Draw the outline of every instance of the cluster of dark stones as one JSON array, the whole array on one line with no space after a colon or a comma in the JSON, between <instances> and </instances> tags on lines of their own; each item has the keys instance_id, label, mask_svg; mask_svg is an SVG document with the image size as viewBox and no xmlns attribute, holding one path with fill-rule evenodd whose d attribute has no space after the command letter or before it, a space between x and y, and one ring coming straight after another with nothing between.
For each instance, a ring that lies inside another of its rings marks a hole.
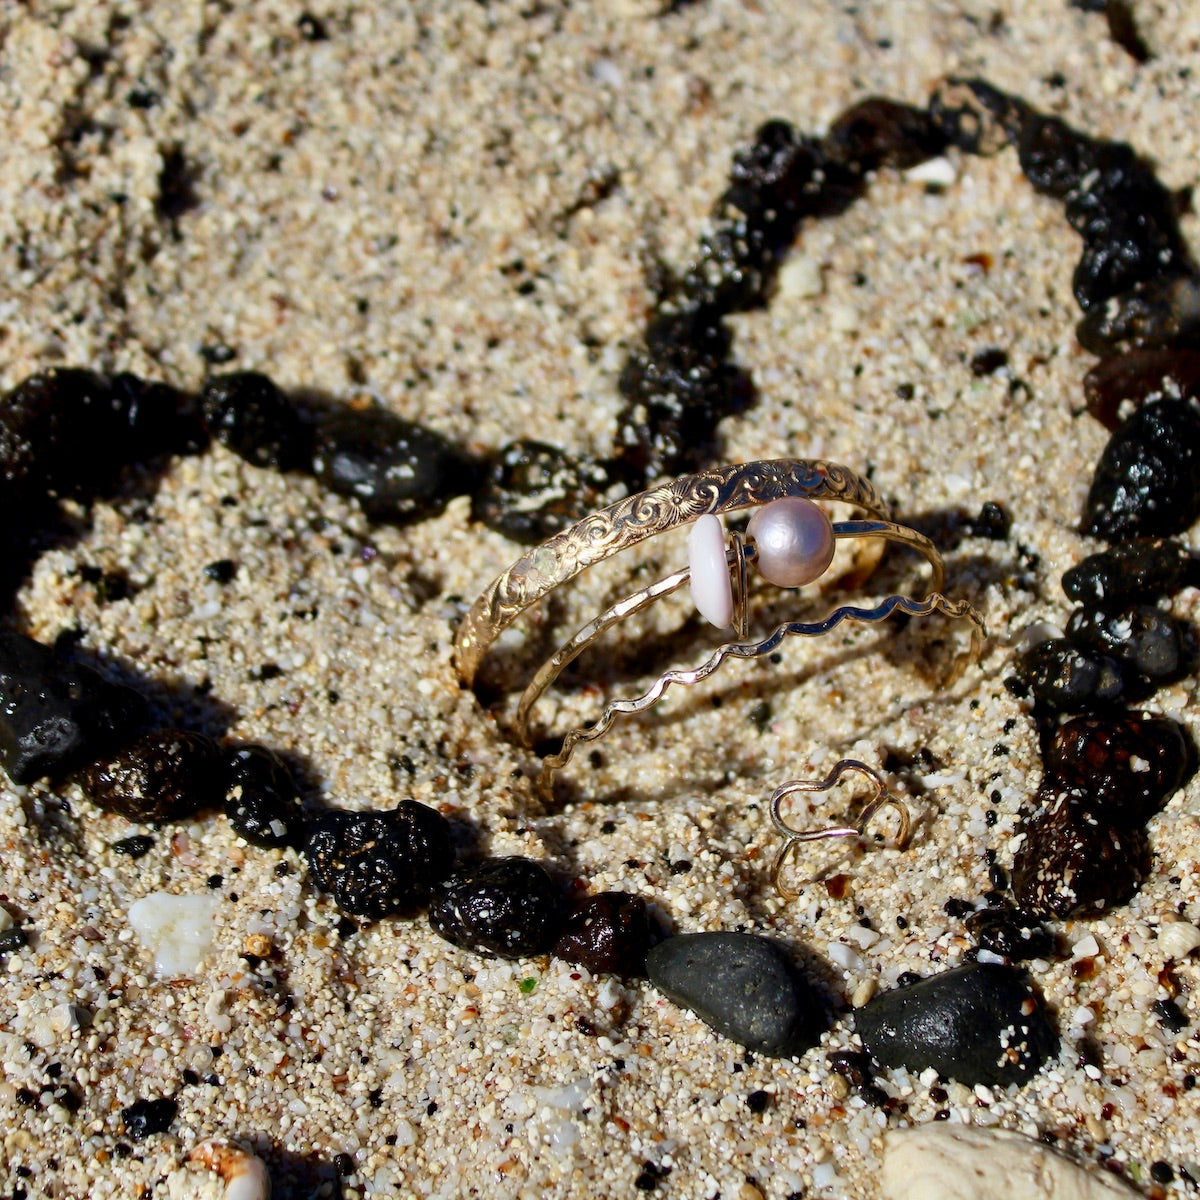
<instances>
[{"instance_id":1,"label":"cluster of dark stones","mask_svg":"<svg viewBox=\"0 0 1200 1200\"><path fill-rule=\"evenodd\" d=\"M589 462L542 443L519 439L480 459L434 432L374 406L305 407L254 371L213 376L197 396L131 376L60 368L31 377L0 399L0 504L32 527L60 498L86 502L117 488L125 467L164 455L199 453L214 440L258 467L308 473L339 494L355 497L374 521L404 523L434 515L455 495L470 494L476 519L521 542L538 542L615 494L703 464L716 453L717 423L754 400L747 376L731 359L730 315L767 303L780 265L803 220L839 213L864 192L873 169L911 166L951 147L991 155L1013 144L1034 187L1062 201L1084 248L1072 285L1081 307L1080 341L1106 360L1085 381L1089 408L1114 430L1089 494L1083 530L1113 544L1063 577L1079 606L1064 637L1030 648L1013 686L1030 696L1044 735L1046 774L1012 873L1016 900L963 911L981 948L1009 963L975 962L879 995L856 1014L857 1030L874 1062L942 1072L968 1083L1021 1083L1055 1052L1059 1036L1016 962L1053 948L1039 919L1099 908L1127 897L1146 867L1144 823L1191 769L1191 750L1176 723L1127 709L1193 666L1193 634L1157 601L1198 578L1196 556L1173 539L1199 515L1200 282L1177 229L1174 201L1128 146L1089 138L979 80L948 80L921 109L874 97L851 107L821 139L802 136L784 121L768 121L738 155L693 263L680 273L663 270L643 341L620 374L619 440L608 460ZM96 805L151 823L223 806L236 831L257 845L299 847L315 881L348 915L372 920L424 910L438 934L475 953L516 958L550 953L597 970L649 979L716 1029L764 1054L794 1054L814 1045L828 1022L827 1006L780 946L749 933L658 936L641 897L611 892L581 898L534 860L516 857L457 860L451 827L437 811L407 800L384 814L305 808L287 766L265 746L223 745L195 732L155 728L140 694L16 633L0 636L0 760L16 782L75 777Z\"/></svg>"},{"instance_id":2,"label":"cluster of dark stones","mask_svg":"<svg viewBox=\"0 0 1200 1200\"><path fill-rule=\"evenodd\" d=\"M1017 904L1035 916L1070 916L1127 901L1145 876L1150 857L1143 825L1192 770L1192 750L1178 723L1131 708L1195 669L1195 632L1161 605L1169 595L1199 578L1195 554L1173 539L1200 517L1200 310L1195 303L1200 277L1178 230L1175 201L1128 144L1094 139L978 81L952 81L941 88L931 108L952 142L968 152L987 153L1015 145L1023 171L1038 191L1063 202L1068 220L1084 241L1072 288L1084 315L1076 331L1081 344L1104 359L1084 380L1087 407L1113 432L1092 479L1081 530L1111 545L1065 573L1063 587L1077 605L1062 636L1036 643L1022 654L1010 687L1032 699L1044 750L1044 780L1023 823L1011 879Z\"/></svg>"}]
</instances>

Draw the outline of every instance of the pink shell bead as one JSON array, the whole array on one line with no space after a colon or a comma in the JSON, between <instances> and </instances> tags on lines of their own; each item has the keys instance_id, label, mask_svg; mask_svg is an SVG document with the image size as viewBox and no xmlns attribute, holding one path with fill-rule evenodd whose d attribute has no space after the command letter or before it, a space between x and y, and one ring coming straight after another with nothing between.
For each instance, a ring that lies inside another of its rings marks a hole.
<instances>
[{"instance_id":1,"label":"pink shell bead","mask_svg":"<svg viewBox=\"0 0 1200 1200\"><path fill-rule=\"evenodd\" d=\"M824 511L812 501L801 497L786 497L775 500L756 510L748 523L747 534L757 548L757 570L764 579L776 586L790 588L802 586L820 577L833 559L835 540L831 521Z\"/></svg>"}]
</instances>

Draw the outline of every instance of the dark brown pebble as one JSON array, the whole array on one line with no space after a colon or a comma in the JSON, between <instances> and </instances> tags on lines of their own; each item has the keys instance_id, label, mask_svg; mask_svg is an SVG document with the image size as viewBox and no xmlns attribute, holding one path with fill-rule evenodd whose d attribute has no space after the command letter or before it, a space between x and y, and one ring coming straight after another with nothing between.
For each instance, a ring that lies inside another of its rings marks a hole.
<instances>
[{"instance_id":1,"label":"dark brown pebble","mask_svg":"<svg viewBox=\"0 0 1200 1200\"><path fill-rule=\"evenodd\" d=\"M645 975L645 961L651 938L651 929L647 905L641 896L623 892L602 892L587 899L582 906L569 916L553 949L555 956L581 965L594 973L614 973L628 978Z\"/></svg>"},{"instance_id":2,"label":"dark brown pebble","mask_svg":"<svg viewBox=\"0 0 1200 1200\"><path fill-rule=\"evenodd\" d=\"M1200 340L1200 275L1179 273L1148 279L1112 299L1111 303L1095 307L1076 325L1076 337L1083 348L1103 358L1141 348L1194 347Z\"/></svg>"},{"instance_id":3,"label":"dark brown pebble","mask_svg":"<svg viewBox=\"0 0 1200 1200\"><path fill-rule=\"evenodd\" d=\"M1062 585L1066 595L1077 602L1095 605L1129 599L1151 600L1171 595L1187 586L1200 586L1200 555L1177 541L1161 538L1141 538L1119 543L1105 551L1089 556L1063 574Z\"/></svg>"},{"instance_id":4,"label":"dark brown pebble","mask_svg":"<svg viewBox=\"0 0 1200 1200\"><path fill-rule=\"evenodd\" d=\"M115 753L90 764L80 774L80 783L89 799L100 808L120 814L133 821L161 821L181 818L221 803L224 792L219 750L214 740L202 734L175 730L156 730L144 735Z\"/></svg>"},{"instance_id":5,"label":"dark brown pebble","mask_svg":"<svg viewBox=\"0 0 1200 1200\"><path fill-rule=\"evenodd\" d=\"M1136 409L1149 400L1167 397L1188 398L1200 395L1200 351L1185 349L1151 349L1133 351L1102 361L1085 374L1083 384L1088 412L1111 431L1118 428L1125 413L1124 408Z\"/></svg>"},{"instance_id":6,"label":"dark brown pebble","mask_svg":"<svg viewBox=\"0 0 1200 1200\"><path fill-rule=\"evenodd\" d=\"M1113 434L1096 469L1085 506L1083 533L1113 541L1142 537L1170 536L1187 530L1200 514L1200 409L1191 401L1163 400L1140 408Z\"/></svg>"},{"instance_id":7,"label":"dark brown pebble","mask_svg":"<svg viewBox=\"0 0 1200 1200\"><path fill-rule=\"evenodd\" d=\"M1020 825L1024 837L1014 856L1011 885L1018 904L1036 915L1063 918L1082 913L1094 913L1130 900L1149 871L1150 859L1146 835L1139 826L1126 824L1094 811L1087 796L1047 779L1035 795L1036 811Z\"/></svg>"},{"instance_id":8,"label":"dark brown pebble","mask_svg":"<svg viewBox=\"0 0 1200 1200\"><path fill-rule=\"evenodd\" d=\"M126 1135L135 1141L140 1141L154 1134L165 1132L174 1120L178 1110L178 1104L172 1099L164 1097L152 1100L140 1099L122 1110L121 1115Z\"/></svg>"},{"instance_id":9,"label":"dark brown pebble","mask_svg":"<svg viewBox=\"0 0 1200 1200\"><path fill-rule=\"evenodd\" d=\"M1193 768L1193 754L1182 727L1171 718L1123 714L1110 717L1078 717L1061 725L1046 748L1044 759L1047 774L1062 785L1087 797L1087 804L1106 817L1130 824L1140 824L1151 817L1182 783Z\"/></svg>"},{"instance_id":10,"label":"dark brown pebble","mask_svg":"<svg viewBox=\"0 0 1200 1200\"><path fill-rule=\"evenodd\" d=\"M194 432L195 401L163 384L148 383L126 373L112 378L89 370L63 367L31 375L0 398L0 477L10 494L28 501L49 494L88 500L111 489L124 466L153 454L199 448Z\"/></svg>"},{"instance_id":11,"label":"dark brown pebble","mask_svg":"<svg viewBox=\"0 0 1200 1200\"><path fill-rule=\"evenodd\" d=\"M885 166L903 170L910 168L940 153L946 146L945 135L932 121L927 111L882 97L868 97L847 109L834 121L820 146L829 159L866 171Z\"/></svg>"}]
</instances>

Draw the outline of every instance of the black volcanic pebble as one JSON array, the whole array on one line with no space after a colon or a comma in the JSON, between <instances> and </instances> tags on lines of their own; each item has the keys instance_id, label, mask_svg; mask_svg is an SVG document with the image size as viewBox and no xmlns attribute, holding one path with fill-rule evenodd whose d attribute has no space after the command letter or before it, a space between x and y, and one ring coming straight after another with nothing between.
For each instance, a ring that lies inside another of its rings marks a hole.
<instances>
[{"instance_id":1,"label":"black volcanic pebble","mask_svg":"<svg viewBox=\"0 0 1200 1200\"><path fill-rule=\"evenodd\" d=\"M504 958L520 958L548 952L554 945L563 924L564 894L540 862L517 856L489 859L459 870L442 882L429 909L429 922L434 931L453 944L486 955L497 955Z\"/></svg>"},{"instance_id":2,"label":"black volcanic pebble","mask_svg":"<svg viewBox=\"0 0 1200 1200\"><path fill-rule=\"evenodd\" d=\"M189 455L202 452L210 442L205 426L199 396L156 381L148 381L130 373L119 373L111 378L110 385L115 405L123 415L132 439L130 446L131 462L155 456L173 454Z\"/></svg>"},{"instance_id":3,"label":"black volcanic pebble","mask_svg":"<svg viewBox=\"0 0 1200 1200\"><path fill-rule=\"evenodd\" d=\"M631 355L620 374L619 387L626 402L618 414L617 450L623 472L638 480L650 481L697 466L711 455L716 427L721 418L746 406L750 397L749 384L741 372L727 360L733 337L714 309L690 309L683 312L660 314L648 326L645 350Z\"/></svg>"},{"instance_id":4,"label":"black volcanic pebble","mask_svg":"<svg viewBox=\"0 0 1200 1200\"><path fill-rule=\"evenodd\" d=\"M1124 606L1089 607L1077 609L1068 621L1066 632L1068 638L1112 657L1129 671L1157 687L1176 680L1189 672L1194 660L1194 641L1188 624L1153 605L1131 604Z\"/></svg>"},{"instance_id":5,"label":"black volcanic pebble","mask_svg":"<svg viewBox=\"0 0 1200 1200\"><path fill-rule=\"evenodd\" d=\"M1139 824L1150 818L1183 782L1192 765L1192 752L1181 725L1169 718L1121 713L1110 717L1079 717L1066 722L1057 729L1044 754L1045 773L1056 782L1087 797L1087 804L1106 820L1119 820L1127 824Z\"/></svg>"},{"instance_id":6,"label":"black volcanic pebble","mask_svg":"<svg viewBox=\"0 0 1200 1200\"><path fill-rule=\"evenodd\" d=\"M483 481L472 497L472 517L488 527L524 544L537 544L599 507L601 496L609 481L606 471L598 465L580 460L556 447L533 439L510 442L499 450L488 465Z\"/></svg>"},{"instance_id":7,"label":"black volcanic pebble","mask_svg":"<svg viewBox=\"0 0 1200 1200\"><path fill-rule=\"evenodd\" d=\"M1074 275L1075 298L1085 313L1112 297L1150 278L1175 271L1186 259L1171 196L1128 144L1094 139L1071 128L1059 118L1030 112L1022 126L1017 148L1023 170L1037 191L1065 200L1067 220L1084 240L1084 253Z\"/></svg>"},{"instance_id":8,"label":"black volcanic pebble","mask_svg":"<svg viewBox=\"0 0 1200 1200\"><path fill-rule=\"evenodd\" d=\"M1193 401L1162 400L1139 409L1113 434L1096 469L1085 507L1083 533L1113 541L1138 537L1169 536L1187 530L1200 514L1200 409Z\"/></svg>"},{"instance_id":9,"label":"black volcanic pebble","mask_svg":"<svg viewBox=\"0 0 1200 1200\"><path fill-rule=\"evenodd\" d=\"M439 434L377 407L363 409L345 408L318 421L312 467L319 481L335 493L356 497L370 520L399 524L421 520L440 512L449 498L474 490L478 466Z\"/></svg>"},{"instance_id":10,"label":"black volcanic pebble","mask_svg":"<svg viewBox=\"0 0 1200 1200\"><path fill-rule=\"evenodd\" d=\"M130 374L113 378L80 368L56 368L29 376L0 398L0 479L9 495L24 500L50 495L89 500L114 484L124 466L153 453L191 448L192 443L179 426L187 426L188 397L163 385L145 383Z\"/></svg>"},{"instance_id":11,"label":"black volcanic pebble","mask_svg":"<svg viewBox=\"0 0 1200 1200\"><path fill-rule=\"evenodd\" d=\"M160 821L187 817L203 809L220 804L223 794L223 774L218 745L206 735L176 730L164 729L149 732L112 754L94 761L80 772L80 783L89 799L99 807L139 822Z\"/></svg>"},{"instance_id":12,"label":"black volcanic pebble","mask_svg":"<svg viewBox=\"0 0 1200 1200\"><path fill-rule=\"evenodd\" d=\"M820 146L827 158L866 171L885 166L901 169L908 169L940 153L946 146L945 135L932 121L927 111L882 97L869 97L853 105L836 118Z\"/></svg>"},{"instance_id":13,"label":"black volcanic pebble","mask_svg":"<svg viewBox=\"0 0 1200 1200\"><path fill-rule=\"evenodd\" d=\"M1121 666L1113 658L1080 646L1068 639L1062 638L1037 643L1022 654L1017 665L1017 675L1029 688L1039 706L1053 712L1083 712L1111 707L1127 698L1127 682Z\"/></svg>"},{"instance_id":14,"label":"black volcanic pebble","mask_svg":"<svg viewBox=\"0 0 1200 1200\"><path fill-rule=\"evenodd\" d=\"M392 810L384 812L323 811L312 818L304 851L317 886L331 894L342 912L375 920L391 913L410 913L428 900L432 888L451 871L454 855L450 824L434 809L407 799Z\"/></svg>"},{"instance_id":15,"label":"black volcanic pebble","mask_svg":"<svg viewBox=\"0 0 1200 1200\"><path fill-rule=\"evenodd\" d=\"M1142 349L1195 346L1200 338L1200 273L1175 273L1147 279L1087 313L1076 327L1076 335L1081 347L1101 357Z\"/></svg>"},{"instance_id":16,"label":"black volcanic pebble","mask_svg":"<svg viewBox=\"0 0 1200 1200\"><path fill-rule=\"evenodd\" d=\"M714 1030L755 1052L781 1057L801 1054L817 1043L828 1024L827 1014L815 990L776 943L751 933L723 931L677 935L660 942L647 954L647 973L652 983L672 1001L691 1010Z\"/></svg>"},{"instance_id":17,"label":"black volcanic pebble","mask_svg":"<svg viewBox=\"0 0 1200 1200\"><path fill-rule=\"evenodd\" d=\"M252 844L265 848L301 845L305 834L305 817L292 775L276 754L265 746L247 743L225 753L225 813L234 831Z\"/></svg>"},{"instance_id":18,"label":"black volcanic pebble","mask_svg":"<svg viewBox=\"0 0 1200 1200\"><path fill-rule=\"evenodd\" d=\"M973 963L880 994L855 1012L855 1028L873 1061L887 1067L902 1067L914 1073L932 1068L941 1076L968 1085L1002 1086L1027 1082L1059 1048L1059 1038L1041 1001L1021 971L1003 965Z\"/></svg>"},{"instance_id":19,"label":"black volcanic pebble","mask_svg":"<svg viewBox=\"0 0 1200 1200\"><path fill-rule=\"evenodd\" d=\"M140 1099L122 1110L121 1115L126 1135L132 1140L140 1141L152 1135L167 1131L177 1114L178 1104L172 1099L164 1097L153 1100Z\"/></svg>"},{"instance_id":20,"label":"black volcanic pebble","mask_svg":"<svg viewBox=\"0 0 1200 1200\"><path fill-rule=\"evenodd\" d=\"M253 465L282 471L310 468L313 436L311 427L287 396L265 375L251 370L212 376L204 384L201 401L207 426L213 438Z\"/></svg>"},{"instance_id":21,"label":"black volcanic pebble","mask_svg":"<svg viewBox=\"0 0 1200 1200\"><path fill-rule=\"evenodd\" d=\"M819 142L801 135L786 121L771 120L759 127L752 143L735 154L729 185L714 208L709 229L701 238L699 255L685 274L680 286L685 308L723 314L750 309L766 302L782 257L794 240L800 220L803 216L841 211L862 189L861 171L826 156Z\"/></svg>"},{"instance_id":22,"label":"black volcanic pebble","mask_svg":"<svg viewBox=\"0 0 1200 1200\"><path fill-rule=\"evenodd\" d=\"M613 973L627 978L644 975L646 955L650 944L651 930L647 905L641 896L623 892L603 892L589 898L583 905L568 917L553 948L556 957L582 965L594 973Z\"/></svg>"},{"instance_id":23,"label":"black volcanic pebble","mask_svg":"<svg viewBox=\"0 0 1200 1200\"><path fill-rule=\"evenodd\" d=\"M1100 362L1084 375L1083 386L1088 412L1112 431L1120 426L1124 406L1139 407L1149 400L1164 397L1186 398L1200 396L1200 351L1184 349L1146 349L1132 351Z\"/></svg>"},{"instance_id":24,"label":"black volcanic pebble","mask_svg":"<svg viewBox=\"0 0 1200 1200\"><path fill-rule=\"evenodd\" d=\"M1063 574L1062 587L1068 597L1080 603L1096 605L1136 598L1148 600L1170 595L1187 586L1200 586L1200 556L1182 543L1162 538L1141 538L1118 543L1107 550L1087 557Z\"/></svg>"},{"instance_id":25,"label":"black volcanic pebble","mask_svg":"<svg viewBox=\"0 0 1200 1200\"><path fill-rule=\"evenodd\" d=\"M154 844L154 838L147 835L133 835L114 842L109 845L115 854L127 856L135 860L140 858L150 851Z\"/></svg>"},{"instance_id":26,"label":"black volcanic pebble","mask_svg":"<svg viewBox=\"0 0 1200 1200\"><path fill-rule=\"evenodd\" d=\"M0 762L14 782L24 784L43 776L58 777L101 754L111 753L145 720L147 709L144 697L128 688L110 683L88 667L63 661L52 649L20 634L0 632Z\"/></svg>"},{"instance_id":27,"label":"black volcanic pebble","mask_svg":"<svg viewBox=\"0 0 1200 1200\"><path fill-rule=\"evenodd\" d=\"M1056 952L1055 939L1032 914L1009 908L987 908L972 912L964 922L967 930L980 948L1015 961L1051 957Z\"/></svg>"},{"instance_id":28,"label":"black volcanic pebble","mask_svg":"<svg viewBox=\"0 0 1200 1200\"><path fill-rule=\"evenodd\" d=\"M940 82L930 98L929 113L935 128L948 143L968 153L989 156L996 154L1018 138L1029 110L1024 103L980 79L949 78Z\"/></svg>"},{"instance_id":29,"label":"black volcanic pebble","mask_svg":"<svg viewBox=\"0 0 1200 1200\"><path fill-rule=\"evenodd\" d=\"M1097 813L1085 794L1068 789L1051 778L1044 780L1035 798L1038 809L1020 826L1024 837L1014 855L1011 879L1012 890L1018 905L1036 915L1063 918L1079 913L1094 913L1130 900L1149 870L1149 848L1145 832L1135 824L1126 824L1105 813Z\"/></svg>"}]
</instances>

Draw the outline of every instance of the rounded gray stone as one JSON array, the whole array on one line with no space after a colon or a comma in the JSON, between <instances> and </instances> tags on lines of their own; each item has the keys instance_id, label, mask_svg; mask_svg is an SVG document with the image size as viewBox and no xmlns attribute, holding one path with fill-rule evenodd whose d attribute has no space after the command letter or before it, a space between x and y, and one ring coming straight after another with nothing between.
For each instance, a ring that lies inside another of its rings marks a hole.
<instances>
[{"instance_id":1,"label":"rounded gray stone","mask_svg":"<svg viewBox=\"0 0 1200 1200\"><path fill-rule=\"evenodd\" d=\"M712 1028L747 1048L766 1055L783 1057L801 1054L817 1042L828 1023L825 1009L817 994L780 947L768 939L753 934L734 932L681 934L664 940L649 952L646 969L651 982L674 1002L691 1010Z\"/></svg>"}]
</instances>

